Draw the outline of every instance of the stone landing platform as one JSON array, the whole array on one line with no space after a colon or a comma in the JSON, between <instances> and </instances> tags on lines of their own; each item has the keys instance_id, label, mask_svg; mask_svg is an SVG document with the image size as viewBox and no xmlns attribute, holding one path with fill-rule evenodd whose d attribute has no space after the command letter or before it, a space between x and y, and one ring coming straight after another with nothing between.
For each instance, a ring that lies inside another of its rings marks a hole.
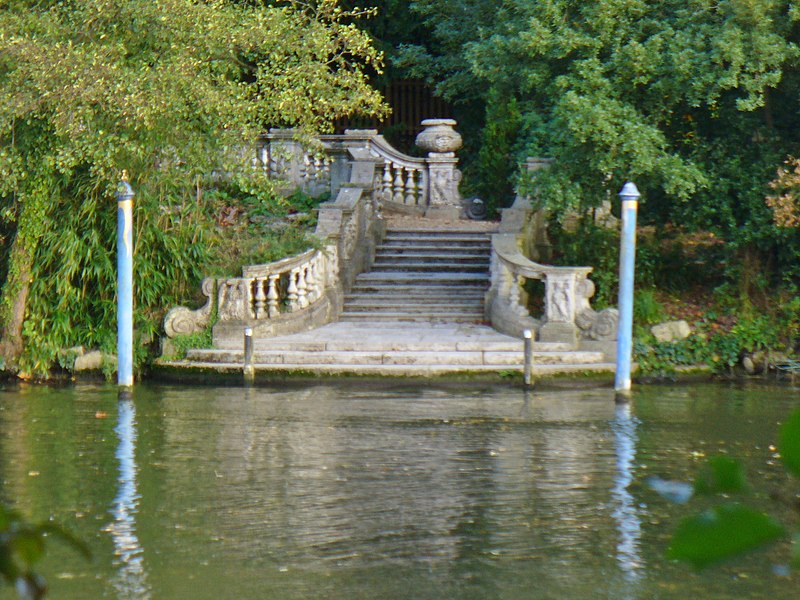
<instances>
[{"instance_id":1,"label":"stone landing platform","mask_svg":"<svg viewBox=\"0 0 800 600\"><path fill-rule=\"evenodd\" d=\"M333 323L311 331L292 335L254 340L254 365L257 379L282 374L429 377L458 374L488 374L503 375L522 373L524 366L523 341L497 332L490 327L478 324L439 322L415 322L360 321ZM603 353L570 349L567 344L537 343L533 345L533 375L538 377L562 374L613 373L616 365L603 361ZM184 361L161 361L156 365L159 371L182 372L186 375L206 373L241 376L244 360L243 342L222 348L189 350Z\"/></svg>"}]
</instances>

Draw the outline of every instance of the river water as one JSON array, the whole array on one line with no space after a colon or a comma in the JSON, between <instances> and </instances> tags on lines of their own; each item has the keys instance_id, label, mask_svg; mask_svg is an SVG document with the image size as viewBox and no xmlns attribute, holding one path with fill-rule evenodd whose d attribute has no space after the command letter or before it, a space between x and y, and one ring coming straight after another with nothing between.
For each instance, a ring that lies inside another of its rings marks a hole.
<instances>
[{"instance_id":1,"label":"river water","mask_svg":"<svg viewBox=\"0 0 800 600\"><path fill-rule=\"evenodd\" d=\"M0 500L13 504L34 520L52 518L88 543L95 557L89 562L54 540L39 570L49 579L53 599L342 599L655 598L797 598L800 575L788 572L789 541L700 572L663 558L668 539L680 517L708 505L698 498L683 506L669 503L646 486L648 476L690 481L709 455L726 454L743 460L754 491L743 501L770 512L790 527L797 527L796 497L800 483L787 477L774 450L779 423L800 403L800 390L791 387L706 385L636 388L632 406L617 407L608 388L522 390L516 387L485 383L423 387L394 382L375 384L345 380L253 388L138 385L131 400L118 400L115 386L17 387L0 390ZM0 586L0 598L14 598L11 588Z\"/></svg>"}]
</instances>

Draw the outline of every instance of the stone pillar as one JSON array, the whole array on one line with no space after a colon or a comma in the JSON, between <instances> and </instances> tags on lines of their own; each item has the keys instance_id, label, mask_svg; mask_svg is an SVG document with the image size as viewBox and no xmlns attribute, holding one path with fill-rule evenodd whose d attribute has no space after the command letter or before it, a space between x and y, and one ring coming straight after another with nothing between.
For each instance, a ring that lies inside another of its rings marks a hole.
<instances>
[{"instance_id":1,"label":"stone pillar","mask_svg":"<svg viewBox=\"0 0 800 600\"><path fill-rule=\"evenodd\" d=\"M551 257L551 246L547 234L547 216L545 208L539 208L534 211L530 196L518 193L512 206L501 210L501 217L500 232L522 234L523 238L524 254L529 258L535 261L549 261ZM529 177L535 178L538 173L548 169L553 162L552 158L529 157L526 161L524 168Z\"/></svg>"},{"instance_id":2,"label":"stone pillar","mask_svg":"<svg viewBox=\"0 0 800 600\"><path fill-rule=\"evenodd\" d=\"M450 119L428 119L421 122L425 129L416 137L416 145L422 149L428 151L427 163L428 167L428 205L424 216L445 219L457 219L464 216L459 188L461 173L457 168L458 160L454 153L462 146L462 137L453 129L457 121Z\"/></svg>"},{"instance_id":3,"label":"stone pillar","mask_svg":"<svg viewBox=\"0 0 800 600\"><path fill-rule=\"evenodd\" d=\"M282 129L272 128L269 132L271 137L269 144L269 170L270 176L287 182L289 186L282 190L289 194L295 187L302 187L304 183L300 166L303 162L304 150L301 143L296 139L297 131L292 129Z\"/></svg>"}]
</instances>

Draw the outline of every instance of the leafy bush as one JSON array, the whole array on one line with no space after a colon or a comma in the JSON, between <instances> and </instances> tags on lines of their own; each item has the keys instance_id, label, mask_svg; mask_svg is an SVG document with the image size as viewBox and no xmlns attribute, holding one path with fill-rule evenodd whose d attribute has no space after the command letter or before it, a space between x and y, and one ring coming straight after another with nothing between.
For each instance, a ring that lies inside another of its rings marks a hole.
<instances>
[{"instance_id":1,"label":"leafy bush","mask_svg":"<svg viewBox=\"0 0 800 600\"><path fill-rule=\"evenodd\" d=\"M637 289L634 294L633 313L634 323L642 325L651 325L656 324L664 320L666 316L665 308L656 298L655 290L651 288L645 289Z\"/></svg>"}]
</instances>

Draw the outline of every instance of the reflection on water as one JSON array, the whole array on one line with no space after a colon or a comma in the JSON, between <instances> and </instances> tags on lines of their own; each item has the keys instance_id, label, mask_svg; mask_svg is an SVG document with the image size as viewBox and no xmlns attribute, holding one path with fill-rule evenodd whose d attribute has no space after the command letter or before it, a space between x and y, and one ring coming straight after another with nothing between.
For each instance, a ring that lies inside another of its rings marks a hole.
<instances>
[{"instance_id":1,"label":"reflection on water","mask_svg":"<svg viewBox=\"0 0 800 600\"><path fill-rule=\"evenodd\" d=\"M612 389L526 391L474 382L456 387L419 387L394 383L376 386L346 382L267 388L219 388L137 387L133 401L116 402L116 388L25 389L0 395L0 479L3 493L34 518L53 516L89 542L96 559L89 565L57 545L50 546L44 571L52 574L53 598L89 599L350 598L445 598L474 599L561 598L794 598L797 577L775 578L770 567L786 548L700 574L662 558L672 525L693 506L671 504L643 484L650 476L689 481L701 465L697 457L720 451L739 458L774 483L785 475L770 452L778 422L798 399L784 388L763 388L756 393L730 388L655 388L638 390L632 407L616 407ZM770 501L765 493L749 499L757 506ZM98 406L110 413L110 419L97 418Z\"/></svg>"},{"instance_id":2,"label":"reflection on water","mask_svg":"<svg viewBox=\"0 0 800 600\"><path fill-rule=\"evenodd\" d=\"M136 410L132 400L121 399L118 404L118 422L115 431L119 439L116 457L119 462L118 491L113 507L114 522L108 527L113 539L118 572L111 578L120 598L128 598L134 600L145 600L151 597L146 578L144 563L143 550L136 533L136 514L138 510L139 495L137 489L136 442Z\"/></svg>"},{"instance_id":3,"label":"reflection on water","mask_svg":"<svg viewBox=\"0 0 800 600\"><path fill-rule=\"evenodd\" d=\"M630 403L617 404L615 420L611 423L615 438L616 462L617 469L612 495L615 506L613 513L619 532L619 541L617 545L617 558L621 568L629 579L638 579L639 571L643 566L639 548L641 534L641 523L633 496L628 488L634 481L634 463L636 456L636 419L632 416Z\"/></svg>"}]
</instances>

